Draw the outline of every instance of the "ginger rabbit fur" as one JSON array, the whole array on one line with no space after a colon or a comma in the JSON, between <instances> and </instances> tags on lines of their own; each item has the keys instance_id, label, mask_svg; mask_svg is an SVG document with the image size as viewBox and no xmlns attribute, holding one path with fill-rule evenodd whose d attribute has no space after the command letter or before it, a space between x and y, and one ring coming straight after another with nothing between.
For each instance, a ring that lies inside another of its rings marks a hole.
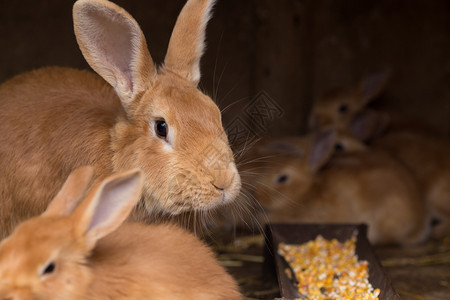
<instances>
[{"instance_id":1,"label":"ginger rabbit fur","mask_svg":"<svg viewBox=\"0 0 450 300\"><path fill-rule=\"evenodd\" d=\"M264 212L260 218L267 217L268 222L354 223L368 223L368 239L375 244L398 244L405 245L419 243L427 238L429 231L429 218L413 178L403 165L384 153L370 150L356 140L344 142L356 148L339 153L334 153L334 146L340 141L335 132L328 130L299 137L290 137L266 139L257 144L250 155L254 158L254 163L247 167L259 170L259 174L245 183L254 186L254 198L260 202ZM265 158L258 161L257 157Z\"/></svg>"},{"instance_id":2,"label":"ginger rabbit fur","mask_svg":"<svg viewBox=\"0 0 450 300\"><path fill-rule=\"evenodd\" d=\"M205 29L214 0L189 0L181 11L173 31L164 63L159 69L155 66L146 45L145 39L137 23L125 10L106 0L80 0L75 3L73 12L75 33L80 48L88 63L99 75L86 71L57 67L47 67L19 75L0 85L0 126L3 133L0 138L0 189L2 196L0 203L0 237L8 234L20 221L43 211L70 172L81 165L93 165L96 170L95 183L112 173L137 167L143 170L145 179L142 199L132 214L130 219L151 221L156 214L172 216L194 210L198 211L214 209L233 202L240 191L240 179L222 122L220 111L214 102L197 88L200 77L200 59L204 49Z\"/></svg>"},{"instance_id":3,"label":"ginger rabbit fur","mask_svg":"<svg viewBox=\"0 0 450 300\"><path fill-rule=\"evenodd\" d=\"M373 148L387 152L404 164L415 177L418 184L423 191L425 204L430 211L433 219L439 222L433 229L433 237L440 238L450 234L450 140L446 137L442 137L426 124L414 118L403 114L379 110L368 107L384 89L389 77L389 72L384 71L372 74L360 82L356 87L335 91L331 91L316 101L312 110L310 120L310 126L318 128L332 127L337 130L350 133L362 141L366 141Z\"/></svg>"},{"instance_id":4,"label":"ginger rabbit fur","mask_svg":"<svg viewBox=\"0 0 450 300\"><path fill-rule=\"evenodd\" d=\"M61 190L42 215L27 220L19 225L12 234L0 243L0 299L22 300L41 299L201 299L241 299L237 284L218 262L209 248L193 235L173 225L149 225L127 222L122 224L138 200L143 183L142 171L134 170L111 175L98 184L84 197L94 170L90 167L80 167L72 173Z\"/></svg>"}]
</instances>

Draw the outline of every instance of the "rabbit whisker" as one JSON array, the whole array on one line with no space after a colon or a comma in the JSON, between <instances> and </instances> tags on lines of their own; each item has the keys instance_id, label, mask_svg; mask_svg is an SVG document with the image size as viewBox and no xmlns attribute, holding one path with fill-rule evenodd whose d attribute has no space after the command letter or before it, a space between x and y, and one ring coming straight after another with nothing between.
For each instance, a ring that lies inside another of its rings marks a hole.
<instances>
[{"instance_id":1,"label":"rabbit whisker","mask_svg":"<svg viewBox=\"0 0 450 300\"><path fill-rule=\"evenodd\" d=\"M218 98L217 98L219 89L220 82L224 72L225 68L225 66L223 69L218 81L217 86L216 85L216 75L217 71L218 59L220 51L223 38L224 31L222 31L219 40L218 45L216 51L214 67L213 72L213 80L212 85L213 83L212 90L214 99L217 99L217 101L216 103L219 104Z\"/></svg>"}]
</instances>

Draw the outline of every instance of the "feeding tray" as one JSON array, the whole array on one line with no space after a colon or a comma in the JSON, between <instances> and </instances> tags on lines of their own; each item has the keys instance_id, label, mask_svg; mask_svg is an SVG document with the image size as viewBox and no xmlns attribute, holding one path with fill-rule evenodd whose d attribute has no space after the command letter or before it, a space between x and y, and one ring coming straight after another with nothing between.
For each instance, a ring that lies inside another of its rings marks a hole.
<instances>
[{"instance_id":1,"label":"feeding tray","mask_svg":"<svg viewBox=\"0 0 450 300\"><path fill-rule=\"evenodd\" d=\"M371 246L367 238L367 226L363 224L296 224L274 223L266 227L267 241L268 250L267 253L269 260L274 259L275 266L282 299L296 299L296 292L297 290L292 281L285 273L286 263L284 259L277 253L278 245L282 242L288 244L302 244L315 239L319 235L328 240L335 238L341 243L352 238L356 235L356 241L355 250L358 260L366 260L369 264L369 281L375 290L377 287L380 291L379 300L390 299L401 299L399 295L393 288L390 280L379 262L375 256Z\"/></svg>"}]
</instances>

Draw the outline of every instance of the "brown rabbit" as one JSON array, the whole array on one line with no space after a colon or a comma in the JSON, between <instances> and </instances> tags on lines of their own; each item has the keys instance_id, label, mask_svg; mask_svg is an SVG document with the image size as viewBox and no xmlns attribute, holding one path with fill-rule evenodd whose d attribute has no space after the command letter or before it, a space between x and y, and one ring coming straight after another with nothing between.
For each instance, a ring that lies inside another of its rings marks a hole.
<instances>
[{"instance_id":1,"label":"brown rabbit","mask_svg":"<svg viewBox=\"0 0 450 300\"><path fill-rule=\"evenodd\" d=\"M426 134L433 132L429 127L415 119L401 114L390 111L383 111L370 108L370 104L379 96L383 93L391 75L390 70L384 70L372 74L366 77L353 87L347 88L334 89L324 93L315 101L310 114L309 123L310 129L322 129L330 126L339 131L344 132L350 132L361 141L369 141L382 135L393 128L399 129L408 128Z\"/></svg>"},{"instance_id":2,"label":"brown rabbit","mask_svg":"<svg viewBox=\"0 0 450 300\"><path fill-rule=\"evenodd\" d=\"M408 168L416 177L423 188L426 205L430 210L432 217L438 223L433 228L432 234L436 239L450 234L450 140L429 135L425 135L419 134L414 131L402 130L400 131L390 131L382 137L374 140L370 145L375 148L386 151L405 164Z\"/></svg>"},{"instance_id":3,"label":"brown rabbit","mask_svg":"<svg viewBox=\"0 0 450 300\"><path fill-rule=\"evenodd\" d=\"M106 0L80 0L75 3L73 11L75 34L81 50L88 63L100 76L90 72L58 67L45 68L18 75L0 86L0 128L3 133L0 138L0 188L2 196L0 203L0 236L7 233L21 220L42 212L70 172L81 165L93 165L96 170L96 182L114 172L138 167L143 170L145 179L142 200L133 216L135 220L150 219L149 214L176 215L189 210L199 211L212 209L234 200L240 191L240 180L222 123L219 109L213 101L196 88L200 78L199 62L204 48L205 29L214 0L189 0L181 11L172 34L164 64L160 69L155 66L148 51L145 39L137 23L125 10Z\"/></svg>"},{"instance_id":4,"label":"brown rabbit","mask_svg":"<svg viewBox=\"0 0 450 300\"><path fill-rule=\"evenodd\" d=\"M362 140L368 139L370 136L374 136L382 133L389 121L388 117L383 114L373 114L371 110L366 110L369 103L383 92L390 76L390 71L386 70L372 74L360 82L355 87L330 90L322 95L315 101L310 114L309 125L310 129L321 129L331 126L338 131L343 131L352 130L353 134ZM360 132L357 123L365 121L365 129L370 129L370 132ZM360 113L363 113L363 117L358 118Z\"/></svg>"},{"instance_id":5,"label":"brown rabbit","mask_svg":"<svg viewBox=\"0 0 450 300\"><path fill-rule=\"evenodd\" d=\"M191 234L173 225L147 225L135 223L123 223L139 198L143 183L142 171L134 170L112 175L101 182L81 202L93 173L91 167L81 167L71 174L61 190L43 214L25 221L16 228L12 235L2 241L0 245L0 299L20 300L35 299L181 299L242 299L236 283L215 258L213 252L202 242Z\"/></svg>"},{"instance_id":6,"label":"brown rabbit","mask_svg":"<svg viewBox=\"0 0 450 300\"><path fill-rule=\"evenodd\" d=\"M441 237L450 233L450 139L441 137L426 125L410 117L396 113L376 110L367 107L370 101L374 99L383 90L388 78L389 72L381 72L373 75L362 81L357 87L343 91L330 93L316 102L311 115L311 126L322 128L326 126L331 126L336 129L351 132L354 136L363 141L368 141L372 147L388 152L405 164L417 179L423 190L427 207L431 210L432 217L440 222L433 230L434 237ZM347 107L343 113L339 110L343 107Z\"/></svg>"},{"instance_id":7,"label":"brown rabbit","mask_svg":"<svg viewBox=\"0 0 450 300\"><path fill-rule=\"evenodd\" d=\"M355 140L339 142L335 132L328 130L302 137L290 137L263 141L256 146L253 154L267 157L264 161L259 163L260 175L254 177L251 183L254 187L254 196L261 204L270 222L359 223L363 222L369 224L368 237L373 244L395 243L408 244L422 242L428 235L428 220L424 206L412 177L402 165L384 153L369 150ZM352 145L356 147L354 151L350 149L333 154L337 144L339 149Z\"/></svg>"}]
</instances>

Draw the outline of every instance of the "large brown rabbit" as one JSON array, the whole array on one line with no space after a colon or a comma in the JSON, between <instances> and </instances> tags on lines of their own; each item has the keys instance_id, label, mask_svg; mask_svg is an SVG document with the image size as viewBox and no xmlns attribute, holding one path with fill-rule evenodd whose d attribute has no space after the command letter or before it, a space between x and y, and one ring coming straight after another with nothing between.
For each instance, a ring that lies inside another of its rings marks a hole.
<instances>
[{"instance_id":1,"label":"large brown rabbit","mask_svg":"<svg viewBox=\"0 0 450 300\"><path fill-rule=\"evenodd\" d=\"M261 203L269 222L358 223L364 222L369 225L368 238L374 244L392 243L411 244L421 242L427 237L429 220L422 200L411 175L402 165L383 152L371 151L355 140L339 142L334 131L325 131L307 136L281 138L263 141L255 147L252 156L267 157L263 161L254 163L250 168L258 167L259 173L250 182L254 189L254 197ZM346 151L332 155L337 144L339 148L347 147Z\"/></svg>"},{"instance_id":2,"label":"large brown rabbit","mask_svg":"<svg viewBox=\"0 0 450 300\"><path fill-rule=\"evenodd\" d=\"M138 167L143 170L145 179L142 199L131 218L144 221L150 215L176 215L189 210L199 211L213 209L223 204L231 203L240 191L240 180L222 123L219 109L212 100L196 88L200 78L199 62L204 48L205 29L214 0L189 0L181 11L172 34L163 66L157 69L148 51L145 39L137 23L125 10L106 0L80 0L75 3L73 11L75 34L81 50L88 63L100 76L87 71L55 67L40 69L16 76L0 86L0 129L3 133L0 138L0 215L0 237L10 231L19 221L42 212L70 172L81 165L94 165L97 181L114 172Z\"/></svg>"},{"instance_id":3,"label":"large brown rabbit","mask_svg":"<svg viewBox=\"0 0 450 300\"><path fill-rule=\"evenodd\" d=\"M388 78L388 72L381 72L373 75L364 80L356 87L338 92L331 92L316 102L311 114L311 126L321 128L332 126L335 129L350 132L360 140L369 142L372 147L386 151L404 163L416 177L423 189L426 205L430 208L433 218L440 222L433 229L433 235L438 238L450 233L450 139L441 137L426 125L413 118L397 113L376 110L366 107L383 90Z\"/></svg>"},{"instance_id":4,"label":"large brown rabbit","mask_svg":"<svg viewBox=\"0 0 450 300\"><path fill-rule=\"evenodd\" d=\"M72 173L61 190L43 214L25 221L16 228L13 234L0 243L0 299L16 300L49 299L158 299L242 299L236 283L232 278L216 260L212 251L198 239L191 234L173 225L147 225L129 222L120 226L127 217L139 198L143 182L142 172L135 170L119 173L108 177L95 187L81 202L93 173L91 167L81 167Z\"/></svg>"}]
</instances>

